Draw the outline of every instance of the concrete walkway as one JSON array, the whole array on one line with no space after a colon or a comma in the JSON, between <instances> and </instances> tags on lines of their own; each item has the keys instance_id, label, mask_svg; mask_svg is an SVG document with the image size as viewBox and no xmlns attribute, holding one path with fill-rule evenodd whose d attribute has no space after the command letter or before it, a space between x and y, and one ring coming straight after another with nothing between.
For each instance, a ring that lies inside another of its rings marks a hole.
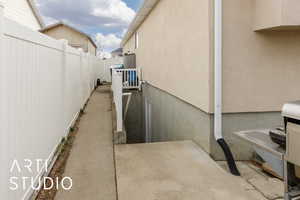
<instances>
[{"instance_id":1,"label":"concrete walkway","mask_svg":"<svg viewBox=\"0 0 300 200\"><path fill-rule=\"evenodd\" d=\"M71 154L67 163L66 170L63 176L70 176L73 180L73 188L69 191L58 190L55 200L116 200L116 194L115 173L112 137L112 120L111 103L109 91L109 87L101 87L93 94L87 107L86 113L82 118L80 123L79 130Z\"/></svg>"},{"instance_id":2,"label":"concrete walkway","mask_svg":"<svg viewBox=\"0 0 300 200\"><path fill-rule=\"evenodd\" d=\"M86 114L82 118L79 126L79 130L69 159L67 163L66 170L63 176L70 176L73 180L73 188L69 191L59 190L56 196L56 200L197 200L201 199L210 200L276 200L280 198L281 191L281 184L273 181L272 184L260 175L251 171L243 165L239 165L243 178L232 176L221 167L214 161L198 146L191 141L171 142L144 144L135 144L115 145L115 154L114 151L112 132L112 120L111 101L109 91L109 87L105 86L98 89L92 96L86 110ZM114 157L116 161L116 169L114 163ZM257 188L264 188L258 191Z\"/></svg>"},{"instance_id":3,"label":"concrete walkway","mask_svg":"<svg viewBox=\"0 0 300 200\"><path fill-rule=\"evenodd\" d=\"M117 145L115 149L116 157L117 176L118 188L118 200L197 200L201 199L210 200L262 200L261 196L259 196L241 185L240 178L232 176L224 170L203 151L197 145L190 141L185 141L181 142L174 142L128 145Z\"/></svg>"}]
</instances>

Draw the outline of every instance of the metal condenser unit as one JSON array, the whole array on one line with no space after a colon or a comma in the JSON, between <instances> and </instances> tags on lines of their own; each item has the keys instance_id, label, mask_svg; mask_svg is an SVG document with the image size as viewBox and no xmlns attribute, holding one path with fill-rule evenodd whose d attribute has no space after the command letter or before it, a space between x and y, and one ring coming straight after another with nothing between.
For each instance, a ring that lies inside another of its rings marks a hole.
<instances>
[{"instance_id":1,"label":"metal condenser unit","mask_svg":"<svg viewBox=\"0 0 300 200\"><path fill-rule=\"evenodd\" d=\"M286 146L286 151L284 164L285 194L285 200L289 200L300 199L300 101L295 101L297 102L293 102L285 104L282 111L282 116L283 114L285 124L286 140L287 141Z\"/></svg>"}]
</instances>

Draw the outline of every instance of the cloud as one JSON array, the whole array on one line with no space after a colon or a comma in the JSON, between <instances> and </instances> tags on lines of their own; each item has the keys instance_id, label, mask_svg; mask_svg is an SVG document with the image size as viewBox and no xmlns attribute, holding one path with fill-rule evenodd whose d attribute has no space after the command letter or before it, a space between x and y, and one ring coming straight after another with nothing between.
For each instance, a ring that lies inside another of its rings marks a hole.
<instances>
[{"instance_id":1,"label":"cloud","mask_svg":"<svg viewBox=\"0 0 300 200\"><path fill-rule=\"evenodd\" d=\"M127 6L123 1L119 0L109 0L111 1L106 1L106 3L99 1L93 10L92 14L95 16L105 18L110 18L116 22L112 24L128 25L131 22L135 15L135 11Z\"/></svg>"},{"instance_id":2,"label":"cloud","mask_svg":"<svg viewBox=\"0 0 300 200\"><path fill-rule=\"evenodd\" d=\"M53 21L57 20L60 21L62 20L69 21L74 24L78 24L83 27L110 27L124 29L122 28L127 27L135 15L135 11L131 8L128 7L126 3L122 0L38 0L38 5L43 15L47 18L54 19L45 21Z\"/></svg>"},{"instance_id":3,"label":"cloud","mask_svg":"<svg viewBox=\"0 0 300 200\"><path fill-rule=\"evenodd\" d=\"M44 18L46 24L48 25L59 21L63 21L80 30L91 35L99 47L99 56L109 58L110 56L110 52L120 46L121 40L127 30L128 26L135 16L135 11L126 4L124 0L36 0L40 11Z\"/></svg>"},{"instance_id":4,"label":"cloud","mask_svg":"<svg viewBox=\"0 0 300 200\"><path fill-rule=\"evenodd\" d=\"M101 33L97 33L95 37L96 41L96 43L100 49L101 49L105 51L111 51L119 47L120 47L121 39L121 38L114 34L109 34L105 35Z\"/></svg>"},{"instance_id":5,"label":"cloud","mask_svg":"<svg viewBox=\"0 0 300 200\"><path fill-rule=\"evenodd\" d=\"M123 29L121 33L121 37L124 37L128 30L128 28L124 28L126 29Z\"/></svg>"}]
</instances>

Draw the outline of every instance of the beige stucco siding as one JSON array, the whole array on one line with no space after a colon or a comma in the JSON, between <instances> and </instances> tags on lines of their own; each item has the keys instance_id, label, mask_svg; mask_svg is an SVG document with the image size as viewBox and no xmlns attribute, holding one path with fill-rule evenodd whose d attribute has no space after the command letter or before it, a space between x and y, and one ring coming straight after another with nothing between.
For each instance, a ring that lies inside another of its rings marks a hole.
<instances>
[{"instance_id":1,"label":"beige stucco siding","mask_svg":"<svg viewBox=\"0 0 300 200\"><path fill-rule=\"evenodd\" d=\"M282 0L254 0L254 13L254 30L266 29L268 28L277 27L281 25L282 23L282 15L283 11L282 4Z\"/></svg>"},{"instance_id":2,"label":"beige stucco siding","mask_svg":"<svg viewBox=\"0 0 300 200\"><path fill-rule=\"evenodd\" d=\"M27 0L2 0L4 3L5 8L4 11L4 16L25 26L34 30L39 30L41 27L30 6Z\"/></svg>"},{"instance_id":3,"label":"beige stucco siding","mask_svg":"<svg viewBox=\"0 0 300 200\"><path fill-rule=\"evenodd\" d=\"M283 30L299 28L300 22L300 0L254 0L254 9L255 14L254 19L254 29L257 30L270 29L274 29L278 30L281 29Z\"/></svg>"},{"instance_id":4,"label":"beige stucco siding","mask_svg":"<svg viewBox=\"0 0 300 200\"><path fill-rule=\"evenodd\" d=\"M226 0L223 6L224 14L223 37L224 41L223 56L223 65L223 92L224 112L251 112L274 111L280 111L284 102L300 99L300 38L300 31L275 31L253 32L254 4L254 0Z\"/></svg>"},{"instance_id":5,"label":"beige stucco siding","mask_svg":"<svg viewBox=\"0 0 300 200\"><path fill-rule=\"evenodd\" d=\"M67 39L70 45L75 47L82 48L85 52L89 52L94 55L95 55L96 48L94 47L88 38L84 35L78 32L73 30L66 26L60 25L60 26L50 29L44 32L44 34L57 39Z\"/></svg>"},{"instance_id":6,"label":"beige stucco siding","mask_svg":"<svg viewBox=\"0 0 300 200\"><path fill-rule=\"evenodd\" d=\"M210 0L189 0L185 1L179 0L164 0L159 2L150 15L138 29L139 41L139 47L135 50L137 57L137 66L142 68L143 75L143 79L152 85L169 93L209 113L210 103L210 66L211 62L210 47ZM124 50L125 54L128 50L133 51L134 43L134 34L131 39L125 46Z\"/></svg>"}]
</instances>

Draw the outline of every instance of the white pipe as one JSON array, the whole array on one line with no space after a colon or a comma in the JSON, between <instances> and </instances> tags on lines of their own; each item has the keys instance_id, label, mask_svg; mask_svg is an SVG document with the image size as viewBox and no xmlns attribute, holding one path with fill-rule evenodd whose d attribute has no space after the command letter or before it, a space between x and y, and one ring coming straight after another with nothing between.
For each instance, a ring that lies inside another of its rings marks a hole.
<instances>
[{"instance_id":1,"label":"white pipe","mask_svg":"<svg viewBox=\"0 0 300 200\"><path fill-rule=\"evenodd\" d=\"M214 43L215 47L214 60L215 66L214 70L215 80L215 99L214 120L214 135L216 140L222 139L223 138L222 131L222 0L215 0L214 3L215 1L214 9L215 7L214 16Z\"/></svg>"},{"instance_id":2,"label":"white pipe","mask_svg":"<svg viewBox=\"0 0 300 200\"><path fill-rule=\"evenodd\" d=\"M215 12L214 23L215 28L214 32L215 42L215 52L214 56L215 72L214 71L215 77L215 99L214 122L214 135L216 140L222 149L226 158L230 171L233 175L240 176L240 173L236 165L234 158L230 149L223 137L222 130L222 0L215 0L214 3Z\"/></svg>"}]
</instances>

